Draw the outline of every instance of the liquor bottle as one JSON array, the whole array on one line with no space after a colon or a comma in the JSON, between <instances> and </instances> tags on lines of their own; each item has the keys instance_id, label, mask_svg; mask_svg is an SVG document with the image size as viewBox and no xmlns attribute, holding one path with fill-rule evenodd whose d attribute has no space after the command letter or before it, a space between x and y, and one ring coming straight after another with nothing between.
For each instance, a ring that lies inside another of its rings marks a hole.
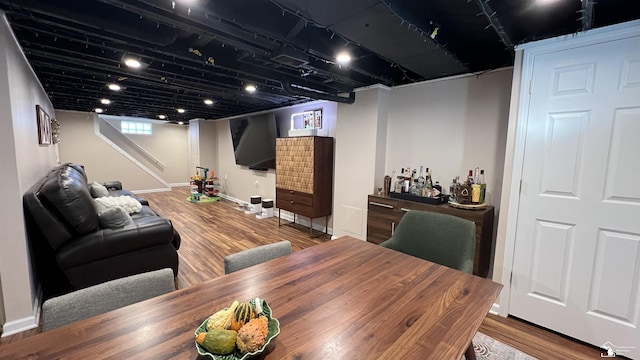
<instances>
[{"instance_id":1,"label":"liquor bottle","mask_svg":"<svg viewBox=\"0 0 640 360\"><path fill-rule=\"evenodd\" d=\"M433 185L432 178L431 169L427 169L427 173L426 186L430 189L434 188L433 187Z\"/></svg>"},{"instance_id":2,"label":"liquor bottle","mask_svg":"<svg viewBox=\"0 0 640 360\"><path fill-rule=\"evenodd\" d=\"M434 189L438 190L439 193L442 194L442 187L439 183L439 181L436 181L434 185L433 186Z\"/></svg>"},{"instance_id":3,"label":"liquor bottle","mask_svg":"<svg viewBox=\"0 0 640 360\"><path fill-rule=\"evenodd\" d=\"M403 191L404 193L408 193L411 185L411 172L410 168L405 168L404 175L404 184Z\"/></svg>"},{"instance_id":4,"label":"liquor bottle","mask_svg":"<svg viewBox=\"0 0 640 360\"><path fill-rule=\"evenodd\" d=\"M396 181L394 185L394 192L398 193L402 193L404 182L404 177L401 175L400 175L396 177Z\"/></svg>"},{"instance_id":5,"label":"liquor bottle","mask_svg":"<svg viewBox=\"0 0 640 360\"><path fill-rule=\"evenodd\" d=\"M486 183L484 177L484 169L482 169L481 171L480 169L479 182L481 187L480 190L480 199L479 203L482 204L485 202L486 188Z\"/></svg>"},{"instance_id":6,"label":"liquor bottle","mask_svg":"<svg viewBox=\"0 0 640 360\"><path fill-rule=\"evenodd\" d=\"M466 185L470 186L474 183L473 178L473 170L469 170L466 182Z\"/></svg>"},{"instance_id":7,"label":"liquor bottle","mask_svg":"<svg viewBox=\"0 0 640 360\"><path fill-rule=\"evenodd\" d=\"M456 198L457 188L458 185L455 177L454 179L453 177L452 182L449 187L449 202L456 202Z\"/></svg>"},{"instance_id":8,"label":"liquor bottle","mask_svg":"<svg viewBox=\"0 0 640 360\"><path fill-rule=\"evenodd\" d=\"M471 204L472 200L472 194L473 174L473 170L469 170L468 174L467 179L464 183L460 185L459 190L457 194L457 202L461 204Z\"/></svg>"},{"instance_id":9,"label":"liquor bottle","mask_svg":"<svg viewBox=\"0 0 640 360\"><path fill-rule=\"evenodd\" d=\"M396 188L396 192L399 193L403 193L404 191L404 175L405 169L403 168L402 167L400 173L397 177Z\"/></svg>"},{"instance_id":10,"label":"liquor bottle","mask_svg":"<svg viewBox=\"0 0 640 360\"><path fill-rule=\"evenodd\" d=\"M425 183L425 179L423 175L423 166L420 166L420 173L418 179L417 178L418 187L420 190L424 187Z\"/></svg>"},{"instance_id":11,"label":"liquor bottle","mask_svg":"<svg viewBox=\"0 0 640 360\"><path fill-rule=\"evenodd\" d=\"M479 183L473 183L471 187L471 203L475 205L476 205L480 204L480 200L481 186Z\"/></svg>"}]
</instances>

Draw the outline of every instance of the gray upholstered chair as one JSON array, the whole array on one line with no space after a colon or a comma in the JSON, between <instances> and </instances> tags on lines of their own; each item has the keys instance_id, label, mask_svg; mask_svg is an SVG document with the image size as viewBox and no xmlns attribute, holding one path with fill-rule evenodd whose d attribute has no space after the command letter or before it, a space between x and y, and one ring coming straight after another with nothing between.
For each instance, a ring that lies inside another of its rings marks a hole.
<instances>
[{"instance_id":1,"label":"gray upholstered chair","mask_svg":"<svg viewBox=\"0 0 640 360\"><path fill-rule=\"evenodd\" d=\"M422 211L409 211L402 218L391 238L379 245L461 271L469 273L473 272L476 236L476 224L468 220L445 214ZM473 349L473 343L471 343L465 353L466 360L476 360L475 353Z\"/></svg>"},{"instance_id":2,"label":"gray upholstered chair","mask_svg":"<svg viewBox=\"0 0 640 360\"><path fill-rule=\"evenodd\" d=\"M166 268L159 270L143 273L113 280L49 299L44 302L42 307L43 317L43 331L48 331L81 320L157 296L170 292L175 289L174 275L172 269Z\"/></svg>"},{"instance_id":3,"label":"gray upholstered chair","mask_svg":"<svg viewBox=\"0 0 640 360\"><path fill-rule=\"evenodd\" d=\"M440 213L421 211L409 211L402 218L391 238L379 245L468 273L472 273L474 260L476 234L475 223L458 217Z\"/></svg>"},{"instance_id":4,"label":"gray upholstered chair","mask_svg":"<svg viewBox=\"0 0 640 360\"><path fill-rule=\"evenodd\" d=\"M224 258L225 274L227 274L264 262L286 255L291 254L291 243L286 240L278 242L260 246L229 255Z\"/></svg>"}]
</instances>

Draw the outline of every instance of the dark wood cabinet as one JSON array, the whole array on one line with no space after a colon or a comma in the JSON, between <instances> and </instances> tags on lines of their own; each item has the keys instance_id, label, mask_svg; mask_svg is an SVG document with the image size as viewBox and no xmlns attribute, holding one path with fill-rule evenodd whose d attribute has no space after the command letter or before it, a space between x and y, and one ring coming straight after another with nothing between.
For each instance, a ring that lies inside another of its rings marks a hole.
<instances>
[{"instance_id":1,"label":"dark wood cabinet","mask_svg":"<svg viewBox=\"0 0 640 360\"><path fill-rule=\"evenodd\" d=\"M398 200L386 198L372 198L370 195L368 205L367 234L367 241L378 244L390 238L394 231L403 214L400 210Z\"/></svg>"},{"instance_id":2,"label":"dark wood cabinet","mask_svg":"<svg viewBox=\"0 0 640 360\"><path fill-rule=\"evenodd\" d=\"M467 210L451 207L446 204L434 205L376 195L368 195L367 241L378 244L390 238L397 225L405 213L410 210L417 210L437 212L452 215L472 221L476 224L476 243L473 274L487 278L491 259L492 240L494 216L494 207L490 206L481 210Z\"/></svg>"},{"instance_id":3,"label":"dark wood cabinet","mask_svg":"<svg viewBox=\"0 0 640 360\"><path fill-rule=\"evenodd\" d=\"M332 213L333 155L333 138L327 137L309 136L311 137L299 137L277 138L276 143L276 205L279 209L294 213L294 222L296 214L310 218L311 226L314 218L327 217ZM325 218L325 233L326 231L326 222Z\"/></svg>"}]
</instances>

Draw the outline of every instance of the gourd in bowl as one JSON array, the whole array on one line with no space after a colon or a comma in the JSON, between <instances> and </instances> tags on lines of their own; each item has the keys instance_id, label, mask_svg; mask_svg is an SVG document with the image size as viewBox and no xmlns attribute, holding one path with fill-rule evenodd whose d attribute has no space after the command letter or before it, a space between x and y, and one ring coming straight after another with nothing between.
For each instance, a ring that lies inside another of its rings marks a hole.
<instances>
[{"instance_id":1,"label":"gourd in bowl","mask_svg":"<svg viewBox=\"0 0 640 360\"><path fill-rule=\"evenodd\" d=\"M280 331L279 321L273 317L271 309L266 301L258 297L242 303L235 301L228 307L217 312L205 320L195 331L197 349L199 354L209 357L214 360L245 360L263 352L272 340L279 335ZM231 346L235 335L235 346Z\"/></svg>"}]
</instances>

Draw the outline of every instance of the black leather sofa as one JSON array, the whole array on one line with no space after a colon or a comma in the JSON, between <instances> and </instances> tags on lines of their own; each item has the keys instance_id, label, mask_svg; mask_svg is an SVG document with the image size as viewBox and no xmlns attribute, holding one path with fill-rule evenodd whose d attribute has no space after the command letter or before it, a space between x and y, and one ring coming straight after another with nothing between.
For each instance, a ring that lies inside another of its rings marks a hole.
<instances>
[{"instance_id":1,"label":"black leather sofa","mask_svg":"<svg viewBox=\"0 0 640 360\"><path fill-rule=\"evenodd\" d=\"M173 227L170 220L160 217L147 205L143 205L141 212L130 215L134 223L118 228L101 228L97 208L90 193L86 175L82 166L75 164L67 163L56 167L33 185L23 196L24 212L32 262L36 277L41 285L45 299L96 284L134 274L170 267L176 277L178 272L178 251L180 244L180 237Z\"/></svg>"}]
</instances>

